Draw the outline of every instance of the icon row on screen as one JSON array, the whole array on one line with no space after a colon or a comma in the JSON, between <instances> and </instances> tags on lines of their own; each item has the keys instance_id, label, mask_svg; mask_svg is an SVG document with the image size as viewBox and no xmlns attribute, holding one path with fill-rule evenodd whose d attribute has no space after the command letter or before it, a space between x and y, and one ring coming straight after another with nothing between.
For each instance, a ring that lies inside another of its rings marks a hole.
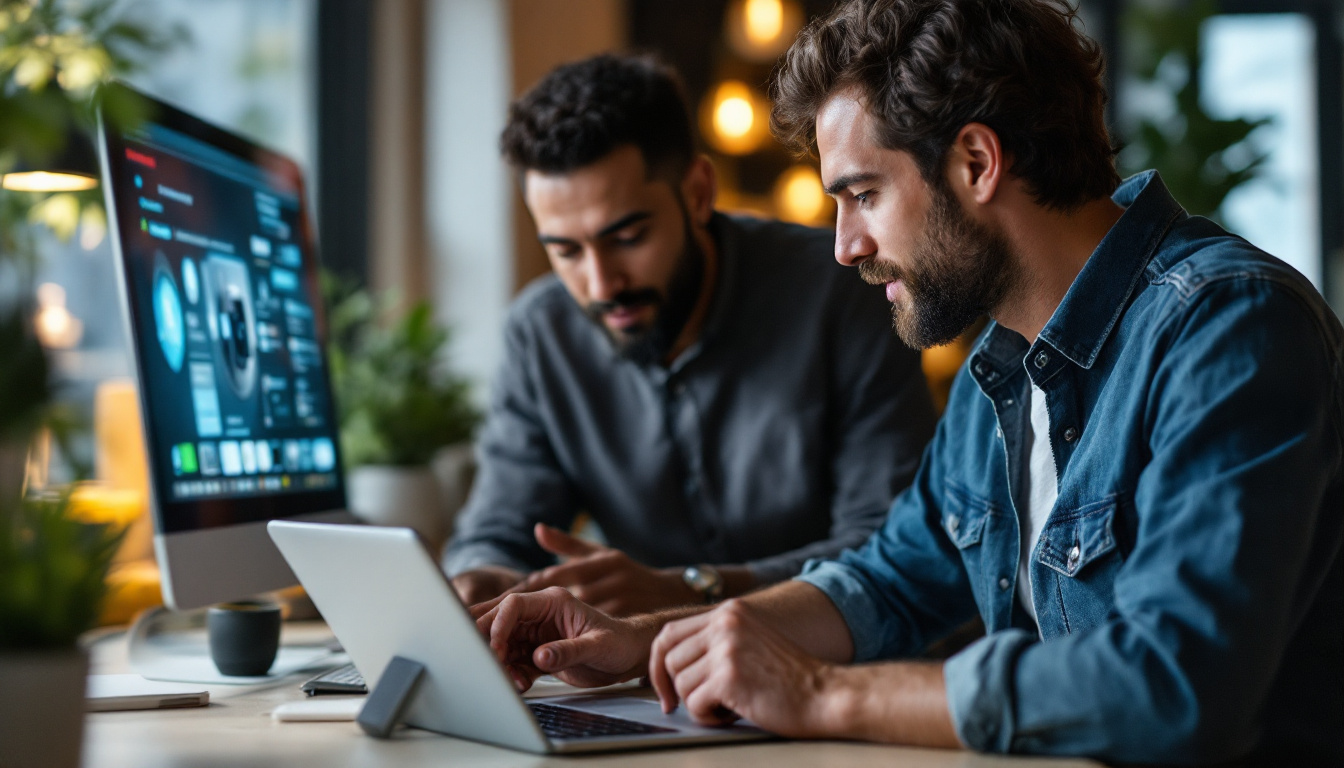
<instances>
[{"instance_id":1,"label":"icon row on screen","mask_svg":"<svg viewBox=\"0 0 1344 768\"><path fill-rule=\"evenodd\" d=\"M337 484L337 476L333 473L314 473L293 477L287 475L190 480L181 480L173 482L173 493L175 498L181 499L243 493L257 493L290 490L313 490L334 488Z\"/></svg>"},{"instance_id":2,"label":"icon row on screen","mask_svg":"<svg viewBox=\"0 0 1344 768\"><path fill-rule=\"evenodd\" d=\"M334 444L330 438L321 437L312 439L232 440L179 443L171 447L171 458L174 474L179 477L199 474L208 477L218 476L231 477L303 472L330 472L335 468L336 456Z\"/></svg>"}]
</instances>

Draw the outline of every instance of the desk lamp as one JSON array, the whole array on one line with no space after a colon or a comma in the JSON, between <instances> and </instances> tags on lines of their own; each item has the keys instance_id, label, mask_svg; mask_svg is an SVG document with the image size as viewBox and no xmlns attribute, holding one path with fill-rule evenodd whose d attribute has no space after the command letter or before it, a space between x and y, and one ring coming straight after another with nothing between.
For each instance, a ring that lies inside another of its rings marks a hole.
<instances>
[{"instance_id":1,"label":"desk lamp","mask_svg":"<svg viewBox=\"0 0 1344 768\"><path fill-rule=\"evenodd\" d=\"M89 190L99 185L98 161L88 135L74 128L67 131L62 151L48 162L36 163L20 159L13 170L4 174L2 185L4 189L28 192L68 192Z\"/></svg>"}]
</instances>

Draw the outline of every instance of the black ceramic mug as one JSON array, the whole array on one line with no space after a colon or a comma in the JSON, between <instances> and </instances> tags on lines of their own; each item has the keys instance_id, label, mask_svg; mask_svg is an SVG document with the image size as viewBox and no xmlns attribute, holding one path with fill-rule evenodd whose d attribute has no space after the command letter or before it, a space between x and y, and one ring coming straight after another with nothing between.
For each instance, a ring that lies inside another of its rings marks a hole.
<instances>
[{"instance_id":1,"label":"black ceramic mug","mask_svg":"<svg viewBox=\"0 0 1344 768\"><path fill-rule=\"evenodd\" d=\"M281 610L278 604L266 601L240 601L217 605L208 609L207 624L211 657L221 674L228 676L260 676L267 674L278 652L281 624Z\"/></svg>"}]
</instances>

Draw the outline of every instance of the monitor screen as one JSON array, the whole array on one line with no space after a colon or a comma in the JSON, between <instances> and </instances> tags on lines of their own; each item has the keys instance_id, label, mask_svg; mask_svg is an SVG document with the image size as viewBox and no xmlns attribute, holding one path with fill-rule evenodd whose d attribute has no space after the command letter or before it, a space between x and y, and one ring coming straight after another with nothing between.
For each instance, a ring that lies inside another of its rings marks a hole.
<instances>
[{"instance_id":1,"label":"monitor screen","mask_svg":"<svg viewBox=\"0 0 1344 768\"><path fill-rule=\"evenodd\" d=\"M164 534L249 523L345 506L336 421L323 348L323 320L314 243L306 216L302 176L293 161L151 99L152 118L127 131L103 127L107 196L117 232L124 291L136 355L159 533Z\"/></svg>"}]
</instances>

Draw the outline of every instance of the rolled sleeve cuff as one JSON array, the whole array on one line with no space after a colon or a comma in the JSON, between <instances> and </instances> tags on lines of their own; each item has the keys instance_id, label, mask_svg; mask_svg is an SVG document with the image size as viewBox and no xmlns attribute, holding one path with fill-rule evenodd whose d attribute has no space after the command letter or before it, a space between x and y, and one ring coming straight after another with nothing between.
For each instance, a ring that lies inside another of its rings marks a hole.
<instances>
[{"instance_id":1,"label":"rolled sleeve cuff","mask_svg":"<svg viewBox=\"0 0 1344 768\"><path fill-rule=\"evenodd\" d=\"M949 710L959 739L965 746L976 751L1006 753L1010 751L1015 730L1014 695L1015 686L1014 673L1018 656L1036 639L1023 630L1012 629L994 633L972 644L946 661L943 670Z\"/></svg>"},{"instance_id":2,"label":"rolled sleeve cuff","mask_svg":"<svg viewBox=\"0 0 1344 768\"><path fill-rule=\"evenodd\" d=\"M808 583L822 591L834 604L840 612L850 631L855 651L854 662L870 661L879 657L883 647L880 628L874 617L881 615L877 604L868 593L865 583L848 568L840 563L827 560L810 560L804 565L803 573L794 579Z\"/></svg>"}]
</instances>

